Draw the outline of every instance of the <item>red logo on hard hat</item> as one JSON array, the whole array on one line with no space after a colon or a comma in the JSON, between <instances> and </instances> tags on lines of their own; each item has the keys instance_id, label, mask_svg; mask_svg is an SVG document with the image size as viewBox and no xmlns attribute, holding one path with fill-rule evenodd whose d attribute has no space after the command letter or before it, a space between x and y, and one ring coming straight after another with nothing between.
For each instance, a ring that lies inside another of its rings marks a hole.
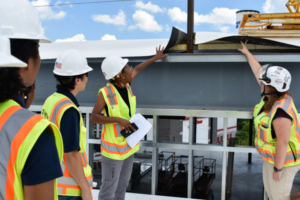
<instances>
[{"instance_id":1,"label":"red logo on hard hat","mask_svg":"<svg viewBox=\"0 0 300 200\"><path fill-rule=\"evenodd\" d=\"M107 76L106 72L103 72L104 76L106 77Z\"/></svg>"}]
</instances>

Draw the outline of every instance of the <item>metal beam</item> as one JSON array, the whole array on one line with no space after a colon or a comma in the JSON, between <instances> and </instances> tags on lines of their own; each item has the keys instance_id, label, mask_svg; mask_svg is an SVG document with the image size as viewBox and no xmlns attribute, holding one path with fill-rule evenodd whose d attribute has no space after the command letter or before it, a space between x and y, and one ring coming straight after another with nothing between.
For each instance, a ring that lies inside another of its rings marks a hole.
<instances>
[{"instance_id":1,"label":"metal beam","mask_svg":"<svg viewBox=\"0 0 300 200\"><path fill-rule=\"evenodd\" d=\"M225 53L227 52L219 53L196 53L192 54L176 53L169 53L167 57L163 60L156 61L156 63L183 63L216 62L223 62L227 63L236 62L243 62L247 63L247 60L245 56L241 54L236 51L236 53ZM289 63L294 62L299 62L300 58L298 54L292 53L257 53L253 52L256 59L260 62L285 62ZM135 57L130 59L130 63L140 63L146 61L151 57ZM88 63L96 63L100 65L104 58L96 58L94 59L88 59ZM49 64L54 65L55 59L51 59L49 60L42 60L42 64ZM43 66L39 69L42 70Z\"/></svg>"},{"instance_id":2,"label":"metal beam","mask_svg":"<svg viewBox=\"0 0 300 200\"><path fill-rule=\"evenodd\" d=\"M194 34L194 0L188 0L188 7L187 22L187 53L193 53Z\"/></svg>"}]
</instances>

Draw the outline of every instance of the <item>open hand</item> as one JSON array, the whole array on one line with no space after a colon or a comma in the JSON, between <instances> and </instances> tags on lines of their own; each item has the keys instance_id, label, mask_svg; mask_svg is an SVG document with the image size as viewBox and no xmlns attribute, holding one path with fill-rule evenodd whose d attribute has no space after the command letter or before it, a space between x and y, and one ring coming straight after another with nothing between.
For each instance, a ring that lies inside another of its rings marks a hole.
<instances>
[{"instance_id":1,"label":"open hand","mask_svg":"<svg viewBox=\"0 0 300 200\"><path fill-rule=\"evenodd\" d=\"M238 49L239 51L246 55L246 54L250 53L247 47L247 42L248 42L247 40L244 44L241 40L241 43L243 48L242 49Z\"/></svg>"},{"instance_id":2,"label":"open hand","mask_svg":"<svg viewBox=\"0 0 300 200\"><path fill-rule=\"evenodd\" d=\"M164 48L163 46L161 50L161 45L157 48L156 49L156 53L155 57L157 60L165 58L167 55L168 54L163 54Z\"/></svg>"}]
</instances>

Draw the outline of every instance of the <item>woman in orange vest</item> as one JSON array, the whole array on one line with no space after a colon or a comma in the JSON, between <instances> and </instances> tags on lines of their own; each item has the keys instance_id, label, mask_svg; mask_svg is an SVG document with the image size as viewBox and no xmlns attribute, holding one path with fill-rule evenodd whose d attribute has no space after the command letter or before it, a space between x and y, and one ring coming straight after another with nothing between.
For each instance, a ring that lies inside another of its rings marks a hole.
<instances>
[{"instance_id":1,"label":"woman in orange vest","mask_svg":"<svg viewBox=\"0 0 300 200\"><path fill-rule=\"evenodd\" d=\"M253 115L256 132L255 145L258 152L264 161L263 164L263 177L264 187L268 195L270 200L289 200L294 177L300 168L300 123L297 110L294 104L292 96L288 91L289 90L292 77L287 69L277 66L267 65L261 66L252 54L248 51L246 44L241 42L243 48L239 50L246 56L257 81L260 86L262 99L260 103L255 106Z\"/></svg>"},{"instance_id":2,"label":"woman in orange vest","mask_svg":"<svg viewBox=\"0 0 300 200\"><path fill-rule=\"evenodd\" d=\"M102 183L99 195L99 200L109 200L113 199L118 200L124 200L127 187L131 176L133 163L133 154L139 150L139 145L132 148L128 145L125 138L119 133L124 128L128 133L135 129L128 120L135 114L136 108L136 99L132 92L130 84L134 79L136 75L152 63L167 56L163 54L164 48L159 47L156 51L156 56L148 60L133 68L128 65L128 59L124 59L118 56L108 56L102 63L102 71L106 79L111 82L104 88L100 89L98 99L92 112L90 120L92 123L105 124L101 136L102 170ZM101 115L102 110L105 116Z\"/></svg>"}]
</instances>

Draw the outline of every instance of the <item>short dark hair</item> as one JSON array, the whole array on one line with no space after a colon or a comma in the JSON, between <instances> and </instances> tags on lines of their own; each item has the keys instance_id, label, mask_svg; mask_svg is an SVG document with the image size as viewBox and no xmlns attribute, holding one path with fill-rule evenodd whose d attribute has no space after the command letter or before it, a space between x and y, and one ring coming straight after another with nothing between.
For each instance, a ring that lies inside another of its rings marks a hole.
<instances>
[{"instance_id":1,"label":"short dark hair","mask_svg":"<svg viewBox=\"0 0 300 200\"><path fill-rule=\"evenodd\" d=\"M0 102L4 102L10 99L14 99L18 96L20 91L25 87L19 73L19 68L0 68L0 92L1 90L0 98ZM27 63L29 58L36 58L39 56L38 45L38 41L34 40L15 39L11 39L10 41L11 49L11 54L26 63Z\"/></svg>"},{"instance_id":2,"label":"short dark hair","mask_svg":"<svg viewBox=\"0 0 300 200\"><path fill-rule=\"evenodd\" d=\"M54 74L54 76L56 79L57 83L56 87L59 92L67 92L71 90L75 89L75 79L78 78L82 80L84 76L84 75L88 76L88 73L84 73L86 74L83 74L75 76L61 76Z\"/></svg>"},{"instance_id":3,"label":"short dark hair","mask_svg":"<svg viewBox=\"0 0 300 200\"><path fill-rule=\"evenodd\" d=\"M10 99L15 99L18 95L22 88L24 88L24 87L22 79L19 74L19 68L1 68L0 66L0 92L1 90L0 97L0 102L4 102Z\"/></svg>"},{"instance_id":4,"label":"short dark hair","mask_svg":"<svg viewBox=\"0 0 300 200\"><path fill-rule=\"evenodd\" d=\"M24 62L27 63L29 58L33 58L36 59L39 55L38 42L37 40L33 40L15 39L10 39L11 47L11 54L19 59Z\"/></svg>"}]
</instances>

